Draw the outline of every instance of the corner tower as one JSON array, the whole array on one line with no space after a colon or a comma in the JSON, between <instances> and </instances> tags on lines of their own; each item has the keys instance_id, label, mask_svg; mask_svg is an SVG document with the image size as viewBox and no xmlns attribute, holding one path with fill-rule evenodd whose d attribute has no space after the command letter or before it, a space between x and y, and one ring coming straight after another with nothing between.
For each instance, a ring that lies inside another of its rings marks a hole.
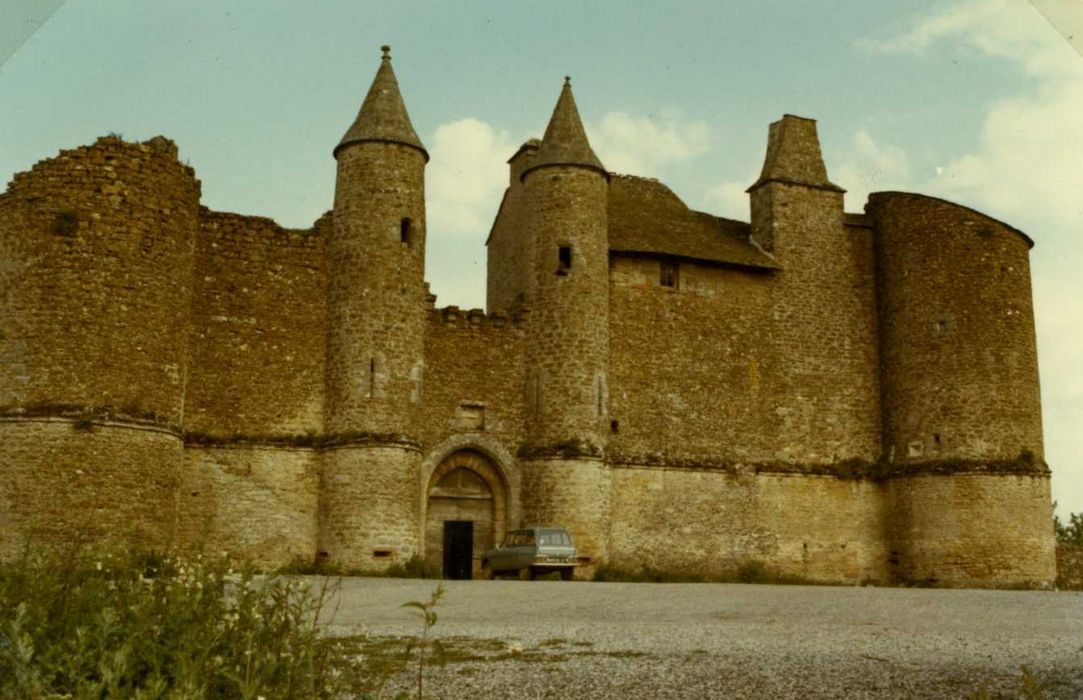
<instances>
[{"instance_id":1,"label":"corner tower","mask_svg":"<svg viewBox=\"0 0 1083 700\"><path fill-rule=\"evenodd\" d=\"M337 168L332 234L328 246L328 293L329 321L326 380L326 430L328 443L321 482L320 553L331 561L355 568L382 569L393 561L404 560L419 551L419 448L416 436L417 410L421 395L425 293L423 279L425 234L424 169L429 157L410 121L391 65L390 48L384 45L380 67L357 116L334 151Z\"/></svg>"},{"instance_id":2,"label":"corner tower","mask_svg":"<svg viewBox=\"0 0 1083 700\"><path fill-rule=\"evenodd\" d=\"M530 523L563 525L570 530L581 550L597 559L604 558L607 535L609 478L603 459L608 428L609 274L607 199L609 175L591 148L577 110L568 77L533 161L521 172L527 239L531 242L532 258L527 288L529 304L526 392L528 442L524 447L524 518Z\"/></svg>"}]
</instances>

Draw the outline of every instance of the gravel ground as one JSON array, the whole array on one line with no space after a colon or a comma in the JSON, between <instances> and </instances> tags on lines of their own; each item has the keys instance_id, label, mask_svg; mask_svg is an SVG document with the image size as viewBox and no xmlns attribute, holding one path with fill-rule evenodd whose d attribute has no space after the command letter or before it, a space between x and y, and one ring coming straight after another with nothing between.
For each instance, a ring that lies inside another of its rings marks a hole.
<instances>
[{"instance_id":1,"label":"gravel ground","mask_svg":"<svg viewBox=\"0 0 1083 700\"><path fill-rule=\"evenodd\" d=\"M1083 593L706 584L644 584L537 581L448 581L433 635L459 644L501 650L482 659L456 661L426 673L426 695L437 698L569 697L684 698L966 698L983 684L996 694L1015 698L1023 664L1048 685L1048 698L1083 698ZM429 598L434 581L360 578L342 580L331 633L405 637L418 632L418 620L401 603ZM389 690L409 683L405 676L393 682Z\"/></svg>"}]
</instances>

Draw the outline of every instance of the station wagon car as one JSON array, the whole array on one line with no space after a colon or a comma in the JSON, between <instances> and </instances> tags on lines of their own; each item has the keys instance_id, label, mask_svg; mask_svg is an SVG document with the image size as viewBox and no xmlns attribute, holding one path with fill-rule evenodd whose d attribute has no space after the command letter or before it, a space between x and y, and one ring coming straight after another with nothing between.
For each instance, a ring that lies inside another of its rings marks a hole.
<instances>
[{"instance_id":1,"label":"station wagon car","mask_svg":"<svg viewBox=\"0 0 1083 700\"><path fill-rule=\"evenodd\" d=\"M567 531L562 528L538 527L510 531L498 548L487 551L482 556L482 569L486 579L501 575L517 575L521 578L532 580L538 576L557 571L563 581L571 580L578 561L578 554Z\"/></svg>"}]
</instances>

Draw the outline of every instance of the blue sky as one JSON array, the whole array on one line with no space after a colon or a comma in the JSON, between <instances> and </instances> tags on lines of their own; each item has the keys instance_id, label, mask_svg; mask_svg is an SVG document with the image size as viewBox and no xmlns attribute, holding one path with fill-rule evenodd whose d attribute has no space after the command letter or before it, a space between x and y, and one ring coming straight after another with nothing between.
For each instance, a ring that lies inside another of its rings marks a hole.
<instances>
[{"instance_id":1,"label":"blue sky","mask_svg":"<svg viewBox=\"0 0 1083 700\"><path fill-rule=\"evenodd\" d=\"M1060 25L1081 28L1079 13L1065 15L1066 1L1028 0L645 2L416 2L227 0L211 3L171 0L6 0L0 18L0 115L0 180L58 152L114 131L133 141L163 133L174 140L203 183L203 203L214 209L270 216L285 226L308 227L332 202L334 171L331 149L351 122L378 64L380 44L392 44L395 69L416 129L432 155L427 175L429 232L428 275L441 304L484 305L484 240L507 176L504 161L525 138L540 135L567 73L596 151L609 169L662 179L694 208L747 219L745 189L759 172L769 122L788 112L816 118L831 178L849 190L846 209L860 212L866 192L881 189L916 190L958 201L1010 222L1031 235L1048 458L1061 510L1083 511L1083 334L1077 327L1083 315L1083 252L1083 59L1040 13L1042 9Z\"/></svg>"}]
</instances>

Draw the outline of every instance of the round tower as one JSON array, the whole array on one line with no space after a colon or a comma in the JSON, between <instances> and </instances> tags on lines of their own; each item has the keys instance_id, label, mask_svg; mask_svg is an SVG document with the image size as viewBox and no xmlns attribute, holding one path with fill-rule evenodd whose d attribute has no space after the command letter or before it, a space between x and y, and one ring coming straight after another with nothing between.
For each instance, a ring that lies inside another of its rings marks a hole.
<instances>
[{"instance_id":1,"label":"round tower","mask_svg":"<svg viewBox=\"0 0 1083 700\"><path fill-rule=\"evenodd\" d=\"M886 191L872 194L866 210L875 222L880 324L884 448L891 470L888 530L898 579L954 585L1037 585L1055 579L1048 470L1044 463L1037 360L1028 255L1033 242L1022 233L973 210L931 197Z\"/></svg>"},{"instance_id":2,"label":"round tower","mask_svg":"<svg viewBox=\"0 0 1083 700\"><path fill-rule=\"evenodd\" d=\"M379 69L356 118L336 148L337 174L332 233L329 240L329 325L326 378L326 430L329 446L324 455L320 513L320 552L331 561L351 567L378 569L418 553L420 525L419 474L420 457L414 423L421 396L425 290L423 280L425 233L424 169L429 158L408 117L392 67L389 48L385 46Z\"/></svg>"},{"instance_id":3,"label":"round tower","mask_svg":"<svg viewBox=\"0 0 1083 700\"><path fill-rule=\"evenodd\" d=\"M572 94L570 82L567 78L534 160L521 174L527 234L533 254L527 297L529 307L526 380L527 442L524 448L523 515L528 524L561 525L570 530L580 551L599 560L605 557L609 511L609 475L603 459L608 430L609 274L607 198L609 175L591 149Z\"/></svg>"},{"instance_id":4,"label":"round tower","mask_svg":"<svg viewBox=\"0 0 1083 700\"><path fill-rule=\"evenodd\" d=\"M11 555L26 543L134 537L142 546L162 547L172 540L182 453L183 396L187 372L188 314L200 187L191 168L178 162L176 145L160 136L139 145L104 136L93 145L65 152L15 177L0 202L0 446L0 556Z\"/></svg>"}]
</instances>

